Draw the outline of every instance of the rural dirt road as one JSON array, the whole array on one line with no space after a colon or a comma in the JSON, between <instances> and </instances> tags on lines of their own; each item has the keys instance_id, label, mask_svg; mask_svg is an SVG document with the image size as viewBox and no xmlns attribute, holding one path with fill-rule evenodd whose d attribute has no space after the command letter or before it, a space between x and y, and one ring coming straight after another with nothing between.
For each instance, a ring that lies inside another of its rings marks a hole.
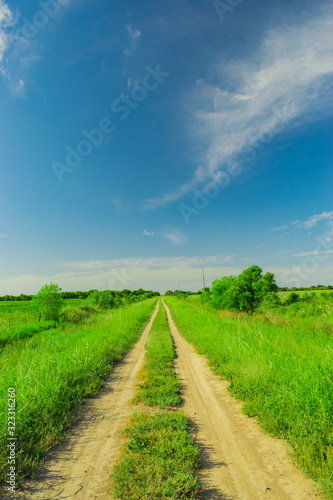
<instances>
[{"instance_id":1,"label":"rural dirt road","mask_svg":"<svg viewBox=\"0 0 333 500\"><path fill-rule=\"evenodd\" d=\"M166 307L172 335L175 343L177 356L176 367L182 385L183 409L193 422L193 434L202 451L203 466L198 478L205 483L204 491L200 494L200 499L223 500L300 500L321 499L315 492L315 484L305 477L292 463L281 440L275 439L261 432L257 423L241 413L242 404L234 399L227 390L228 384L210 371L205 357L198 354L179 334L168 309Z\"/></svg>"},{"instance_id":2,"label":"rural dirt road","mask_svg":"<svg viewBox=\"0 0 333 500\"><path fill-rule=\"evenodd\" d=\"M203 500L317 500L321 498L315 491L315 484L293 466L282 441L270 437L261 432L254 419L250 419L241 413L241 403L233 399L227 391L228 384L221 380L210 371L205 358L199 355L179 334L167 309L168 317L177 352L176 367L182 385L183 409L192 421L192 431L202 453L203 467L199 473L199 479L205 483L205 487L198 497ZM35 481L25 484L23 492L17 491L14 495L0 491L0 499L37 500L60 500L69 499L92 500L113 500L106 490L111 469L117 458L122 440L120 433L133 409L128 401L134 396L137 374L143 363L145 345L156 310L154 314L139 341L116 367L97 396L88 400L77 423L71 430L69 439L52 450L38 473Z\"/></svg>"},{"instance_id":3,"label":"rural dirt road","mask_svg":"<svg viewBox=\"0 0 333 500\"><path fill-rule=\"evenodd\" d=\"M69 499L92 500L110 500L110 496L106 492L107 484L110 474L110 468L116 460L119 450L121 439L120 435L122 429L125 425L132 410L128 401L134 397L137 373L142 364L145 350L144 348L150 328L157 311L156 309L139 341L115 368L107 380L102 390L94 397L88 400L76 425L71 429L70 437L66 442L55 447L50 453L36 476L36 480L25 484L24 491L17 491L14 495L3 490L0 493L0 499L37 500L60 500Z\"/></svg>"}]
</instances>

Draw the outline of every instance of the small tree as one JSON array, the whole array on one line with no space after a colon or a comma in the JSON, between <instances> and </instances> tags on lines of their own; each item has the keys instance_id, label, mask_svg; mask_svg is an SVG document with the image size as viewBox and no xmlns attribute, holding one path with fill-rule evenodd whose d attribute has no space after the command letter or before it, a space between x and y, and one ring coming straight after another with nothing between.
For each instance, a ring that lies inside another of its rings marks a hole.
<instances>
[{"instance_id":1,"label":"small tree","mask_svg":"<svg viewBox=\"0 0 333 500\"><path fill-rule=\"evenodd\" d=\"M217 308L222 309L240 310L252 312L260 305L265 297L269 294L275 294L278 288L276 284L272 273L262 274L262 269L258 266L254 265L243 271L238 277L231 276L227 276L213 282L212 291L212 305Z\"/></svg>"},{"instance_id":2,"label":"small tree","mask_svg":"<svg viewBox=\"0 0 333 500\"><path fill-rule=\"evenodd\" d=\"M51 283L50 285L46 285L42 287L34 298L35 307L39 309L43 316L45 320L58 320L60 311L64 303L64 300L61 295L61 288L56 284Z\"/></svg>"}]
</instances>

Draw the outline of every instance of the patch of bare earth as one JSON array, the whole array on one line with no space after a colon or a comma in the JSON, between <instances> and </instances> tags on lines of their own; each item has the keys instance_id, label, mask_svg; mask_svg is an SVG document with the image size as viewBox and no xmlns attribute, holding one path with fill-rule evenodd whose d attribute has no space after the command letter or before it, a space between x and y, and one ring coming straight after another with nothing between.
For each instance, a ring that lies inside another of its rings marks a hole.
<instances>
[{"instance_id":1,"label":"patch of bare earth","mask_svg":"<svg viewBox=\"0 0 333 500\"><path fill-rule=\"evenodd\" d=\"M316 485L294 466L282 440L270 437L262 432L254 419L249 418L242 413L242 404L231 396L227 390L228 384L210 371L205 357L198 354L178 333L167 307L169 322L177 353L176 368L182 385L183 409L190 418L193 424L192 430L197 443L202 450L203 466L197 477L206 484L200 495L200 499L233 500L291 500L320 499Z\"/></svg>"},{"instance_id":2,"label":"patch of bare earth","mask_svg":"<svg viewBox=\"0 0 333 500\"><path fill-rule=\"evenodd\" d=\"M94 397L88 400L76 423L70 431L69 439L64 443L52 449L38 472L34 481L25 483L22 491L17 491L13 494L3 489L0 493L0 499L14 498L21 500L58 500L69 499L92 500L111 500L107 490L110 471L117 458L122 441L121 436L121 431L125 425L131 412L130 401L134 395L137 374L142 365L145 352L144 348L152 323L157 311L157 308L137 344L116 367L105 383L103 389Z\"/></svg>"}]
</instances>

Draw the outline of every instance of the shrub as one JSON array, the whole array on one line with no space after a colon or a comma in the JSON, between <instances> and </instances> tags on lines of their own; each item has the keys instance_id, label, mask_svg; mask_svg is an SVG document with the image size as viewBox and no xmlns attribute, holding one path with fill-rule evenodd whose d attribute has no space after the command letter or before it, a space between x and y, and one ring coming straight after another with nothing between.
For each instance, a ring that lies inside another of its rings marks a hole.
<instances>
[{"instance_id":1,"label":"shrub","mask_svg":"<svg viewBox=\"0 0 333 500\"><path fill-rule=\"evenodd\" d=\"M273 300L273 296L277 291L278 288L275 282L274 275L271 273L262 274L262 269L258 266L254 265L243 271L238 277L230 276L224 277L213 282L212 291L212 304L215 308L248 311L253 312L262 302L265 297L270 293L270 300Z\"/></svg>"},{"instance_id":2,"label":"shrub","mask_svg":"<svg viewBox=\"0 0 333 500\"><path fill-rule=\"evenodd\" d=\"M64 302L64 300L61 295L61 288L56 284L51 283L50 285L46 285L40 289L36 296L33 299L35 307L42 313L43 317L46 321L50 320L55 321L59 319L59 314Z\"/></svg>"}]
</instances>

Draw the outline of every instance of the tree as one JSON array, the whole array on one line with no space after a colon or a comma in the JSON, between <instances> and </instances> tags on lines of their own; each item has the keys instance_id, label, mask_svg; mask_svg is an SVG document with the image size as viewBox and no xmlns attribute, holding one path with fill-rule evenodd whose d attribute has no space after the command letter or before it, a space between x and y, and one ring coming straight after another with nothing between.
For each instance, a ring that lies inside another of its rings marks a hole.
<instances>
[{"instance_id":1,"label":"tree","mask_svg":"<svg viewBox=\"0 0 333 500\"><path fill-rule=\"evenodd\" d=\"M58 320L60 311L64 303L64 301L61 295L61 288L56 284L50 283L50 285L46 285L40 289L36 296L33 299L36 307L42 313L44 320Z\"/></svg>"},{"instance_id":2,"label":"tree","mask_svg":"<svg viewBox=\"0 0 333 500\"><path fill-rule=\"evenodd\" d=\"M225 309L249 311L251 312L260 305L265 297L269 294L276 294L278 288L275 282L273 273L266 273L263 277L262 270L259 266L254 265L246 269L237 277L231 276L227 276L213 282L212 291L212 303L216 308Z\"/></svg>"}]
</instances>

